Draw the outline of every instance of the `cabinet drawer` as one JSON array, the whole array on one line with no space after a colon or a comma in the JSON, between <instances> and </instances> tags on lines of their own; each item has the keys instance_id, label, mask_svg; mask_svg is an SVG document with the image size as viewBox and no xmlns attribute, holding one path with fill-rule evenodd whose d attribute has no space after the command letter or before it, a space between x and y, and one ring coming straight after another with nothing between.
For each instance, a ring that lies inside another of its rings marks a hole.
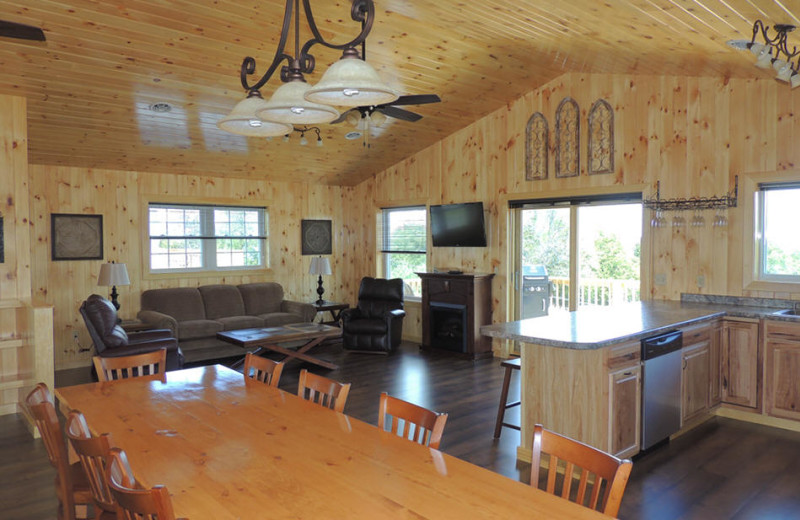
<instances>
[{"instance_id":1,"label":"cabinet drawer","mask_svg":"<svg viewBox=\"0 0 800 520\"><path fill-rule=\"evenodd\" d=\"M796 342L800 343L800 324L789 323L781 321L764 320L764 333L768 339L775 339Z\"/></svg>"},{"instance_id":2,"label":"cabinet drawer","mask_svg":"<svg viewBox=\"0 0 800 520\"><path fill-rule=\"evenodd\" d=\"M696 325L687 327L682 329L683 335L683 345L688 346L705 341L709 341L711 336L711 323L703 323Z\"/></svg>"},{"instance_id":3,"label":"cabinet drawer","mask_svg":"<svg viewBox=\"0 0 800 520\"><path fill-rule=\"evenodd\" d=\"M613 346L607 348L606 357L606 362L608 370L613 370L638 365L641 358L641 346L640 342L636 341Z\"/></svg>"}]
</instances>

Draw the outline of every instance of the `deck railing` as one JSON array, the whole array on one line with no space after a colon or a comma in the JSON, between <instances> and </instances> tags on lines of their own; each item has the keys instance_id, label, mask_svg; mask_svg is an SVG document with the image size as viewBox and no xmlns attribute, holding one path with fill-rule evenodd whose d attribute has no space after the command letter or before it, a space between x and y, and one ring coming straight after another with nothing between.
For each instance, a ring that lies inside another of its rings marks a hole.
<instances>
[{"instance_id":1,"label":"deck railing","mask_svg":"<svg viewBox=\"0 0 800 520\"><path fill-rule=\"evenodd\" d=\"M620 303L640 301L640 280L625 280L582 278L578 292L578 307L593 306L606 306ZM570 283L569 278L551 277L550 312L569 311L569 301Z\"/></svg>"}]
</instances>

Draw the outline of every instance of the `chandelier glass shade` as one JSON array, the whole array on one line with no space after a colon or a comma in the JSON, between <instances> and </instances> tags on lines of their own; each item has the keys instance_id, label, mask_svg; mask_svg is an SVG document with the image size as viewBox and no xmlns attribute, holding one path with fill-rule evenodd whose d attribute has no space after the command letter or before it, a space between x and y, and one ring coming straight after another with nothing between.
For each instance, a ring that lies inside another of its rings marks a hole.
<instances>
[{"instance_id":1,"label":"chandelier glass shade","mask_svg":"<svg viewBox=\"0 0 800 520\"><path fill-rule=\"evenodd\" d=\"M263 99L258 91L251 91L246 99L239 102L228 115L218 121L217 126L221 129L236 134L251 137L271 137L284 135L292 131L291 124L273 122L262 120L256 113L268 103Z\"/></svg>"},{"instance_id":2,"label":"chandelier glass shade","mask_svg":"<svg viewBox=\"0 0 800 520\"><path fill-rule=\"evenodd\" d=\"M306 100L330 105L350 107L385 104L397 100L399 96L398 92L384 84L373 67L359 57L358 52L353 49L347 49L341 59L328 68L317 85L308 89L305 95Z\"/></svg>"},{"instance_id":3,"label":"chandelier glass shade","mask_svg":"<svg viewBox=\"0 0 800 520\"><path fill-rule=\"evenodd\" d=\"M285 135L293 130L293 125L303 125L327 123L339 118L339 113L333 106L350 107L388 103L398 99L399 93L382 82L376 71L363 58L364 44L374 22L375 10L373 0L351 0L351 19L361 23L361 30L355 38L343 44L334 44L325 40L316 25L309 0L286 0L283 22L279 42L271 64L261 78L251 84L248 77L256 74L256 60L246 56L241 65L240 80L249 97L235 106L232 112L217 123L220 129L246 136L268 136ZM324 73L319 84L314 87L305 82L304 76L313 73L316 59L309 51L316 44L343 51L342 58ZM260 90L279 69L283 85L276 89L271 99L265 102L261 97ZM300 46L299 34L300 30L301 2L306 21L313 37ZM289 55L286 49L292 24L294 28L294 56ZM362 45L362 56L355 48Z\"/></svg>"},{"instance_id":4,"label":"chandelier glass shade","mask_svg":"<svg viewBox=\"0 0 800 520\"><path fill-rule=\"evenodd\" d=\"M317 124L328 123L339 117L339 112L330 106L306 100L304 96L311 86L303 80L296 79L283 84L275 91L270 99L258 110L257 114L261 119L280 123L295 124Z\"/></svg>"}]
</instances>

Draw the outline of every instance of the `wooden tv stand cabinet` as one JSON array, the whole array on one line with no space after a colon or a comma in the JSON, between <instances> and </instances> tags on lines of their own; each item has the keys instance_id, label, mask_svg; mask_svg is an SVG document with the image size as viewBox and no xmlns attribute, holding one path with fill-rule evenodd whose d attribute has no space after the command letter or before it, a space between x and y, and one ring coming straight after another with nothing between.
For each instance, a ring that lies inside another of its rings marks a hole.
<instances>
[{"instance_id":1,"label":"wooden tv stand cabinet","mask_svg":"<svg viewBox=\"0 0 800 520\"><path fill-rule=\"evenodd\" d=\"M461 357L472 359L492 357L492 339L480 334L480 326L491 324L492 303L491 298L491 282L494 274L468 273L455 274L445 273L416 273L422 280L422 306L423 350L448 353ZM453 334L442 331L442 324L437 322L437 316L448 316L448 325L461 319L461 325L449 327Z\"/></svg>"}]
</instances>

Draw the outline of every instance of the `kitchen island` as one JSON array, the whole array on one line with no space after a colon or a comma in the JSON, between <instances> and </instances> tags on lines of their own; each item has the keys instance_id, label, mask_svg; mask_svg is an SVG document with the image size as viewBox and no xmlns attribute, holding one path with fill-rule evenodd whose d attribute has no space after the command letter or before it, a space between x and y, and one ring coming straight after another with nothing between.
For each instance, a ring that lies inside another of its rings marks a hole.
<instances>
[{"instance_id":1,"label":"kitchen island","mask_svg":"<svg viewBox=\"0 0 800 520\"><path fill-rule=\"evenodd\" d=\"M530 461L533 424L542 423L546 427L623 458L639 452L641 383L640 339L677 329L684 332L684 347L703 346L702 366L698 363L700 384L687 380L689 392L705 384L701 410L707 410L719 396L714 397L714 388L720 388L720 349L722 341L722 318L740 320L748 325L782 310L778 303L753 300L752 305L694 302L642 302L583 310L482 327L481 332L487 336L521 342L521 444L518 450L518 459ZM698 398L693 394L688 397L693 405ZM789 321L794 317L775 317Z\"/></svg>"}]
</instances>

